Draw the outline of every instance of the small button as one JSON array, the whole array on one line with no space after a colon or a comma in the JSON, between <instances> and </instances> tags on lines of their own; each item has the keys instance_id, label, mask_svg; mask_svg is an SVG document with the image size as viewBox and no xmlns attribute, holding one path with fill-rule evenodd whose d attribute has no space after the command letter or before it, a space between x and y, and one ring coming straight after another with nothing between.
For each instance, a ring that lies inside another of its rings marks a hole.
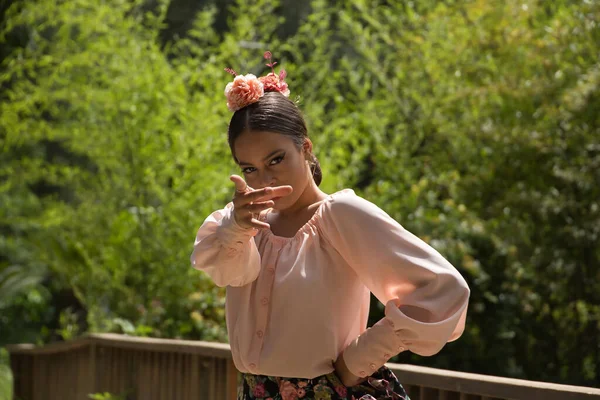
<instances>
[{"instance_id":1,"label":"small button","mask_svg":"<svg viewBox=\"0 0 600 400\"><path fill-rule=\"evenodd\" d=\"M359 374L361 377L365 377L367 375L365 371L360 371Z\"/></svg>"},{"instance_id":2,"label":"small button","mask_svg":"<svg viewBox=\"0 0 600 400\"><path fill-rule=\"evenodd\" d=\"M376 365L373 363L371 363L370 366L371 369L374 370L376 369Z\"/></svg>"},{"instance_id":3,"label":"small button","mask_svg":"<svg viewBox=\"0 0 600 400\"><path fill-rule=\"evenodd\" d=\"M269 303L269 299L267 297L263 297L261 300L261 304L263 305L267 305Z\"/></svg>"},{"instance_id":4,"label":"small button","mask_svg":"<svg viewBox=\"0 0 600 400\"><path fill-rule=\"evenodd\" d=\"M249 367L252 369L256 368L256 364L252 363L248 365L250 366Z\"/></svg>"},{"instance_id":5,"label":"small button","mask_svg":"<svg viewBox=\"0 0 600 400\"><path fill-rule=\"evenodd\" d=\"M384 356L384 357L386 360L390 358L391 357L389 353L385 353Z\"/></svg>"},{"instance_id":6,"label":"small button","mask_svg":"<svg viewBox=\"0 0 600 400\"><path fill-rule=\"evenodd\" d=\"M405 347L401 346L399 346L398 349L398 351L402 352L406 350Z\"/></svg>"},{"instance_id":7,"label":"small button","mask_svg":"<svg viewBox=\"0 0 600 400\"><path fill-rule=\"evenodd\" d=\"M264 334L262 330L260 330L256 332L257 336L260 338L262 338Z\"/></svg>"}]
</instances>

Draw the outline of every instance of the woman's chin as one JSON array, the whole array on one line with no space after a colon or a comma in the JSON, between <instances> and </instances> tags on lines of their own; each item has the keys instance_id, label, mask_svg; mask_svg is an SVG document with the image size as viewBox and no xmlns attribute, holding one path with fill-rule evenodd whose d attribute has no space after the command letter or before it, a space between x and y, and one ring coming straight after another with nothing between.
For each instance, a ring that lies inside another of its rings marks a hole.
<instances>
[{"instance_id":1,"label":"woman's chin","mask_svg":"<svg viewBox=\"0 0 600 400\"><path fill-rule=\"evenodd\" d=\"M273 210L280 211L286 208L287 207L286 204L285 200L287 200L283 197L276 197L278 198L273 198L272 200L274 203L275 204L271 207Z\"/></svg>"}]
</instances>

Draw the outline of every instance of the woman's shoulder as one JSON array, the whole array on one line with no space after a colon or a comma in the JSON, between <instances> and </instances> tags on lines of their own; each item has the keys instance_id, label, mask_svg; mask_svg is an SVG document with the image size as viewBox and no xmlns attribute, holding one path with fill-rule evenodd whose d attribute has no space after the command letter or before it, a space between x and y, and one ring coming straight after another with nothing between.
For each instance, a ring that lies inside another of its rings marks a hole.
<instances>
[{"instance_id":1,"label":"woman's shoulder","mask_svg":"<svg viewBox=\"0 0 600 400\"><path fill-rule=\"evenodd\" d=\"M341 219L348 218L359 218L362 216L368 216L374 214L384 213L382 209L372 202L360 196L352 189L346 188L328 196L321 211L322 217L326 219L329 218Z\"/></svg>"}]
</instances>

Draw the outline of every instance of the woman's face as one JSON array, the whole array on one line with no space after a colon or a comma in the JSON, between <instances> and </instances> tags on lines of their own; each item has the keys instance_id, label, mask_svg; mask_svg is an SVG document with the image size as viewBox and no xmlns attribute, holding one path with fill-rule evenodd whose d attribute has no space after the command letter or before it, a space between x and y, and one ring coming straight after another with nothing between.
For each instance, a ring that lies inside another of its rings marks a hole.
<instances>
[{"instance_id":1,"label":"woman's face","mask_svg":"<svg viewBox=\"0 0 600 400\"><path fill-rule=\"evenodd\" d=\"M247 184L254 189L285 185L291 185L294 191L289 195L275 200L273 208L279 210L287 208L293 205L304 191L312 178L309 172L309 168L302 150L298 148L291 137L277 133L261 131L243 132L234 142L234 149L237 160ZM310 147L310 142L307 138L307 146Z\"/></svg>"}]
</instances>

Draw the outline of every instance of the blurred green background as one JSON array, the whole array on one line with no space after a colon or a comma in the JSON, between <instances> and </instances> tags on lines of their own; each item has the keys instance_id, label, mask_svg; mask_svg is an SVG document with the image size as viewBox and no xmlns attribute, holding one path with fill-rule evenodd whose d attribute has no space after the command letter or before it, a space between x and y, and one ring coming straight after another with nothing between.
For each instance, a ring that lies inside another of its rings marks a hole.
<instances>
[{"instance_id":1,"label":"blurred green background","mask_svg":"<svg viewBox=\"0 0 600 400\"><path fill-rule=\"evenodd\" d=\"M323 189L328 193L348 186L379 206L446 256L465 276L473 290L465 335L432 358L403 354L392 361L487 374L600 387L600 1L528 1L280 0L225 1L171 0L3 0L0 9L0 347L9 343L67 340L87 332L118 332L132 335L226 341L223 289L216 288L206 276L190 268L189 258L196 229L210 212L225 205L232 195L228 174L236 172L225 139L230 114L225 105L224 87L231 79L224 66L245 73L266 74L262 52L270 49L279 65L287 70L291 93L305 114L324 173ZM0 397L10 392L10 375L5 351L0 352ZM371 321L381 318L384 308L373 300Z\"/></svg>"}]
</instances>

